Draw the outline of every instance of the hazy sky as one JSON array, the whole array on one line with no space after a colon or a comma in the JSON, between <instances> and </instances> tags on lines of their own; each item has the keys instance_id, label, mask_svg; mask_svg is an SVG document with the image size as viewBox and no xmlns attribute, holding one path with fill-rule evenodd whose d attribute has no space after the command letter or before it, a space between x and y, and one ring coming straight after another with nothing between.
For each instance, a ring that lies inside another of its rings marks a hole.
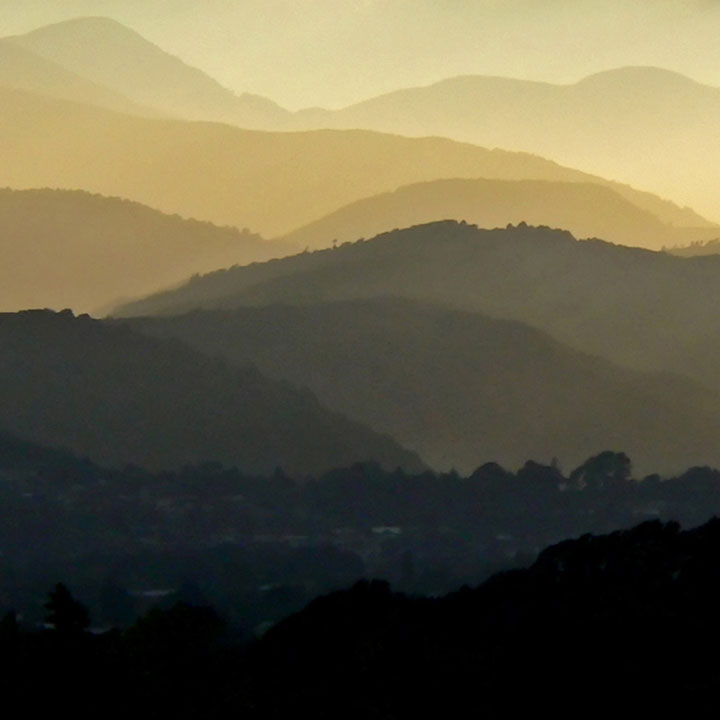
<instances>
[{"instance_id":1,"label":"hazy sky","mask_svg":"<svg viewBox=\"0 0 720 720\"><path fill-rule=\"evenodd\" d=\"M720 85L720 0L0 0L0 34L19 33L50 22L85 15L106 15L127 24L171 52L200 67L234 90L261 93L291 108L313 105L339 106L400 87L424 84L454 75L478 73L567 82L597 71L628 64L657 65L676 70L709 84Z\"/></svg>"}]
</instances>

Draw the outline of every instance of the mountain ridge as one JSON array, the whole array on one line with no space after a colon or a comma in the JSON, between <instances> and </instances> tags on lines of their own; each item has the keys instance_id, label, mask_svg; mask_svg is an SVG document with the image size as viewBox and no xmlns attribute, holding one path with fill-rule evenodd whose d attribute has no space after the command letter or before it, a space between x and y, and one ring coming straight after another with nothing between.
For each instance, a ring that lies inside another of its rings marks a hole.
<instances>
[{"instance_id":1,"label":"mountain ridge","mask_svg":"<svg viewBox=\"0 0 720 720\"><path fill-rule=\"evenodd\" d=\"M503 227L509 224L547 225L566 229L579 238L597 237L613 243L657 249L670 245L708 241L720 236L720 228L682 228L663 223L649 212L635 205L609 187L590 183L537 180L469 180L443 179L404 186L393 191L354 202L317 221L285 235L281 238L298 246L313 249L328 247L335 241L339 243L372 237L395 228L409 227L442 219L462 220L485 228Z\"/></svg>"},{"instance_id":2,"label":"mountain ridge","mask_svg":"<svg viewBox=\"0 0 720 720\"><path fill-rule=\"evenodd\" d=\"M107 466L137 465L152 470L165 470L213 460L251 472L271 473L279 466L293 474L312 474L361 461L374 460L387 466L425 467L418 457L389 439L324 408L309 391L267 378L251 365L231 369L220 360L205 357L177 341L159 341L136 333L125 327L112 327L86 316L75 317L71 312L30 311L14 314L0 314L0 427L19 438L50 447L62 447Z\"/></svg>"},{"instance_id":3,"label":"mountain ridge","mask_svg":"<svg viewBox=\"0 0 720 720\"><path fill-rule=\"evenodd\" d=\"M720 257L679 258L666 253L615 245L598 240L577 241L568 231L523 226L485 231L464 223L444 221L386 233L373 239L282 259L250 268L223 271L194 279L173 292L162 293L119 309L121 315L177 314L194 309L215 309L289 303L302 305L341 300L357 300L389 295L481 312L489 316L523 322L546 332L564 344L637 370L664 371L685 375L714 388L720 388L717 359L720 355L720 323L713 309L720 303Z\"/></svg>"},{"instance_id":4,"label":"mountain ridge","mask_svg":"<svg viewBox=\"0 0 720 720\"><path fill-rule=\"evenodd\" d=\"M237 95L205 73L159 47L128 26L106 17L92 16L72 19L39 28L23 35L16 35L7 40L108 87L127 95L140 104L156 108L162 112L192 120L207 120L232 122L244 126L278 126L291 114L270 100L253 94Z\"/></svg>"},{"instance_id":5,"label":"mountain ridge","mask_svg":"<svg viewBox=\"0 0 720 720\"><path fill-rule=\"evenodd\" d=\"M69 70L63 66L28 50L5 39L0 39L0 85L7 87L50 95L62 99L95 105L124 113L142 115L150 117L159 115L158 111L134 102L125 96Z\"/></svg>"},{"instance_id":6,"label":"mountain ridge","mask_svg":"<svg viewBox=\"0 0 720 720\"><path fill-rule=\"evenodd\" d=\"M441 138L408 138L362 130L319 130L303 132L273 133L242 129L224 124L141 118L25 92L0 88L0 131L7 140L0 148L0 184L20 189L42 187L77 189L135 200L167 213L177 213L222 225L249 227L266 237L281 235L315 220L352 201L415 182L445 178L536 179L609 183L531 154L490 150ZM611 185L631 202L652 212L663 221L689 226L709 224L689 211L633 188ZM203 178L202 192L197 180Z\"/></svg>"},{"instance_id":7,"label":"mountain ridge","mask_svg":"<svg viewBox=\"0 0 720 720\"><path fill-rule=\"evenodd\" d=\"M684 378L629 371L604 360L571 349L528 325L405 299L377 298L313 304L251 307L130 321L131 328L156 337L177 339L210 356L217 356L238 367L250 362L267 375L308 387L324 405L394 438L403 446L413 449L436 470L469 473L491 460L507 468L520 468L530 457L550 463L554 456L564 467L573 467L607 447L620 447L632 457L640 474L679 472L690 464L720 465L720 451L715 451L715 429L720 426L720 394Z\"/></svg>"},{"instance_id":8,"label":"mountain ridge","mask_svg":"<svg viewBox=\"0 0 720 720\"><path fill-rule=\"evenodd\" d=\"M301 113L296 117L301 124L340 127L363 127L410 136L441 135L465 142L517 151L531 151L588 172L647 189L664 197L671 197L718 221L720 209L710 189L714 180L708 158L720 159L714 128L720 116L720 88L696 82L683 75L659 68L630 66L594 74L575 83L557 84L478 75L458 76L424 86L396 90L338 110Z\"/></svg>"},{"instance_id":9,"label":"mountain ridge","mask_svg":"<svg viewBox=\"0 0 720 720\"><path fill-rule=\"evenodd\" d=\"M0 310L13 311L34 307L60 309L70 308L80 312L101 312L124 298L179 284L189 275L293 253L294 247L279 241L271 243L249 232L171 216L131 201L68 190L12 190L0 188L0 251L6 260L0 267Z\"/></svg>"},{"instance_id":10,"label":"mountain ridge","mask_svg":"<svg viewBox=\"0 0 720 720\"><path fill-rule=\"evenodd\" d=\"M363 128L415 137L445 137L482 146L535 153L607 178L614 178L638 187L646 187L662 197L672 197L720 221L720 213L707 189L706 178L695 177L708 152L715 152L711 118L720 115L720 89L691 80L682 74L653 66L625 66L595 73L573 83L559 84L496 76L462 75L419 86L398 89L336 110L310 108L292 113L266 98L249 94L236 95L207 74L170 54L124 24L98 16L68 20L5 39L121 94L142 106L185 119L233 123L241 127L266 130L303 130L325 128ZM664 147L667 160L652 151L659 145ZM706 138L705 146L700 148L694 136ZM695 166L689 175L682 166ZM687 216L679 224L692 225ZM663 110L669 96L674 102ZM587 150L602 147L602 153Z\"/></svg>"}]
</instances>

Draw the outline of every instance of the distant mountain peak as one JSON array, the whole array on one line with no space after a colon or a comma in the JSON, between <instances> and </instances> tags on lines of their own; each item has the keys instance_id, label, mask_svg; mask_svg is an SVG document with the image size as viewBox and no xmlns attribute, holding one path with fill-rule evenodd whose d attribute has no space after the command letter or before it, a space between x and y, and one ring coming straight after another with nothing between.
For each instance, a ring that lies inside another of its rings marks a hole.
<instances>
[{"instance_id":1,"label":"distant mountain peak","mask_svg":"<svg viewBox=\"0 0 720 720\"><path fill-rule=\"evenodd\" d=\"M412 92L436 89L470 89L476 86L496 85L508 88L553 87L564 87L596 82L671 82L698 85L703 85L691 78L678 72L657 66L623 66L615 68L610 68L588 75L573 83L563 83L534 79L527 79L509 76L477 73L452 76L426 84L413 86L388 92L373 98L354 104L362 106L366 102L371 102L383 97L391 97L399 93Z\"/></svg>"},{"instance_id":2,"label":"distant mountain peak","mask_svg":"<svg viewBox=\"0 0 720 720\"><path fill-rule=\"evenodd\" d=\"M121 59L124 63L135 64L146 63L153 55L156 60L166 59L183 66L189 71L205 76L202 72L188 65L180 59L169 53L133 29L113 19L101 16L77 17L76 18L41 27L22 35L14 36L12 40L77 71L81 70L89 75L88 70L99 69L111 54L120 50L129 53L121 58L114 58L116 63ZM95 68L87 63L88 58L86 54L90 50L96 54L97 64ZM221 86L206 75L207 80ZM152 67L147 67L148 72L152 72Z\"/></svg>"},{"instance_id":3,"label":"distant mountain peak","mask_svg":"<svg viewBox=\"0 0 720 720\"><path fill-rule=\"evenodd\" d=\"M264 127L278 125L289 113L269 100L255 96L237 95L200 69L192 66L155 44L133 29L112 19L100 16L81 17L42 27L25 34L8 38L12 42L62 66L71 71L122 94L137 102L186 119L228 122L245 127Z\"/></svg>"},{"instance_id":4,"label":"distant mountain peak","mask_svg":"<svg viewBox=\"0 0 720 720\"><path fill-rule=\"evenodd\" d=\"M675 71L655 66L624 66L599 72L588 76L579 81L577 85L605 82L631 82L645 85L649 83L657 84L661 83L666 84L671 83L687 85L703 85L687 76Z\"/></svg>"},{"instance_id":5,"label":"distant mountain peak","mask_svg":"<svg viewBox=\"0 0 720 720\"><path fill-rule=\"evenodd\" d=\"M575 83L563 83L532 79L526 79L508 76L477 74L466 74L449 77L423 86L408 89L419 89L434 88L446 86L471 86L478 83L495 83L510 86L552 86L561 87L569 85L577 85L589 82L604 81L632 80L645 82L654 80L671 81L702 85L699 82L679 72L657 66L622 66L614 68L610 68L585 76Z\"/></svg>"},{"instance_id":6,"label":"distant mountain peak","mask_svg":"<svg viewBox=\"0 0 720 720\"><path fill-rule=\"evenodd\" d=\"M106 16L81 16L43 26L29 32L19 37L37 36L43 34L47 34L72 31L75 32L92 32L96 33L99 31L109 32L139 38L149 43L141 34L126 25Z\"/></svg>"},{"instance_id":7,"label":"distant mountain peak","mask_svg":"<svg viewBox=\"0 0 720 720\"><path fill-rule=\"evenodd\" d=\"M414 137L440 136L476 145L532 153L592 174L649 191L662 198L671 198L682 207L691 206L713 221L720 219L720 207L715 189L718 162L717 119L720 115L720 89L685 77L680 73L657 67L630 66L607 70L573 83L559 84L504 77L477 75L457 76L430 85L397 90L334 112L299 114L298 119L308 127L322 123L324 127L363 128ZM697 226L707 224L672 210L674 225ZM659 217L659 206L641 205Z\"/></svg>"}]
</instances>

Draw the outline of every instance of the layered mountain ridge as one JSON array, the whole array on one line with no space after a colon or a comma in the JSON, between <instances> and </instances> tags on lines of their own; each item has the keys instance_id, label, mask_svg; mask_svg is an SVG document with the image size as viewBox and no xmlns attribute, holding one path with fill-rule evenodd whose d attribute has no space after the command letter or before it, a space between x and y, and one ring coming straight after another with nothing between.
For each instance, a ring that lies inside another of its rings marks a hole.
<instances>
[{"instance_id":1,"label":"layered mountain ridge","mask_svg":"<svg viewBox=\"0 0 720 720\"><path fill-rule=\"evenodd\" d=\"M314 111L304 114L304 126L360 127L412 136L442 135L461 141L519 151L531 151L565 164L647 189L690 205L715 221L720 219L720 207L712 189L720 152L715 128L720 117L720 89L695 82L677 73L653 67L625 67L597 74L571 85L559 85L497 77L471 76L452 78L428 86L398 90L337 111Z\"/></svg>"},{"instance_id":2,"label":"layered mountain ridge","mask_svg":"<svg viewBox=\"0 0 720 720\"><path fill-rule=\"evenodd\" d=\"M326 406L395 438L401 445L413 449L436 469L469 473L490 459L508 468L518 468L531 458L549 463L554 457L565 467L575 467L585 459L608 448L621 449L633 458L639 474L677 472L692 464L720 465L715 439L720 422L720 394L681 377L624 370L607 361L571 350L526 325L406 300L375 298L364 300L198 312L167 318L143 318L132 322L132 328L154 336L182 340L207 355L220 357L238 367L250 362L267 375L309 388Z\"/></svg>"},{"instance_id":3,"label":"layered mountain ridge","mask_svg":"<svg viewBox=\"0 0 720 720\"><path fill-rule=\"evenodd\" d=\"M720 227L678 227L671 223L663 222L610 187L593 183L532 180L449 179L432 181L401 187L394 191L357 201L283 237L299 247L320 248L361 238L370 238L383 232L444 219L463 221L486 228L504 227L508 224L546 225L566 229L579 238L598 238L620 244L658 249L668 246L694 244L713 240L720 235Z\"/></svg>"},{"instance_id":4,"label":"layered mountain ridge","mask_svg":"<svg viewBox=\"0 0 720 720\"><path fill-rule=\"evenodd\" d=\"M130 201L93 195L82 191L44 190L16 191L0 188L0 253L5 260L0 266L0 311L13 311L31 308L73 309L77 312L104 312L122 299L145 294L178 284L191 275L232 266L265 260L294 252L294 246L278 241L270 243L252 233L167 215Z\"/></svg>"},{"instance_id":5,"label":"layered mountain ridge","mask_svg":"<svg viewBox=\"0 0 720 720\"><path fill-rule=\"evenodd\" d=\"M354 201L412 183L448 178L526 179L609 183L530 154L491 150L438 138L407 138L358 130L325 130L289 133L257 132L220 124L144 118L15 90L0 88L0 130L7 141L0 148L0 184L20 189L43 187L74 189L135 200L158 210L226 225L248 227L266 237L280 236ZM639 207L648 209L663 222L687 226L709 224L668 201L611 182L612 188Z\"/></svg>"},{"instance_id":6,"label":"layered mountain ridge","mask_svg":"<svg viewBox=\"0 0 720 720\"><path fill-rule=\"evenodd\" d=\"M613 245L597 240L578 241L567 231L521 226L499 230L482 230L467 224L445 221L383 234L374 239L274 261L251 268L238 268L198 277L178 289L142 300L118 310L119 315L178 314L191 310L279 304L304 304L391 296L424 301L522 322L544 331L571 347L638 369L684 374L714 388L720 388L718 369L720 325L715 309L720 301L720 257L682 258L659 252Z\"/></svg>"},{"instance_id":7,"label":"layered mountain ridge","mask_svg":"<svg viewBox=\"0 0 720 720\"><path fill-rule=\"evenodd\" d=\"M5 40L127 97L139 104L171 116L193 120L209 120L265 129L280 125L290 114L268 99L249 94L237 95L206 74L171 55L122 24L105 17L88 17L71 20L40 28L24 35Z\"/></svg>"},{"instance_id":8,"label":"layered mountain ridge","mask_svg":"<svg viewBox=\"0 0 720 720\"><path fill-rule=\"evenodd\" d=\"M155 471L215 460L251 472L272 473L277 466L296 474L316 473L361 461L376 461L391 467L423 468L422 462L413 453L403 450L395 442L324 408L311 393L265 377L251 365L233 369L218 360L212 360L176 342L160 342L123 328L110 327L85 316L75 317L69 312L37 311L0 315L0 427L20 438L51 447L65 448L102 464L122 467L132 463Z\"/></svg>"}]
</instances>

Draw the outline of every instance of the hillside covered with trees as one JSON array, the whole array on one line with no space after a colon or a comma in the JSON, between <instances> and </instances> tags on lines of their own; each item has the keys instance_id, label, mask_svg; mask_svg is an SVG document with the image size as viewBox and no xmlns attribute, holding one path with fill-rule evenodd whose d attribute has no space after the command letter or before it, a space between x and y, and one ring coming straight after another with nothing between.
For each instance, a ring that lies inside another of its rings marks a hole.
<instances>
[{"instance_id":1,"label":"hillside covered with trees","mask_svg":"<svg viewBox=\"0 0 720 720\"><path fill-rule=\"evenodd\" d=\"M76 717L94 717L118 684L124 688L109 710L110 717L123 717L140 704L149 716L216 717L237 713L256 718L279 718L293 712L331 718L340 706L347 717L413 718L426 713L461 713L480 702L487 718L531 713L539 706L552 707L555 717L574 718L581 707L590 718L617 712L706 716L714 710L719 661L711 649L718 636L716 610L720 589L715 559L720 541L720 523L716 520L685 533L675 524L649 523L601 537L587 536L546 549L528 569L499 574L483 584L432 600L393 593L387 583L367 580L316 601L268 631L259 642L232 632L211 608L184 603L149 613L127 630L92 636L83 631L88 619L85 609L61 583L52 590L45 605L50 629L30 631L18 626L16 616L7 614L0 627L3 694L9 702L21 702L30 712L48 711L55 703L72 702Z\"/></svg>"},{"instance_id":2,"label":"hillside covered with trees","mask_svg":"<svg viewBox=\"0 0 720 720\"><path fill-rule=\"evenodd\" d=\"M415 451L435 469L468 472L491 460L515 469L531 458L549 463L553 457L567 469L608 447L624 448L641 472L675 473L693 464L720 466L716 429L720 426L720 395L696 382L675 375L627 370L608 361L579 352L526 325L424 302L379 297L363 300L312 303L300 306L274 305L214 311L199 311L174 317L143 318L132 321L131 327L149 335L181 340L206 355L217 356L238 367L252 363L265 374L310 389L324 405L393 438L402 445Z\"/></svg>"},{"instance_id":3,"label":"hillside covered with trees","mask_svg":"<svg viewBox=\"0 0 720 720\"><path fill-rule=\"evenodd\" d=\"M720 304L720 257L683 258L660 252L617 246L597 240L578 241L568 232L542 227L519 226L488 231L463 223L443 221L383 234L370 240L244 268L231 269L195 278L179 288L120 308L120 315L180 314L189 310L279 304L306 304L390 296L425 301L529 324L573 348L635 369L681 373L715 389L719 388L720 324L715 308Z\"/></svg>"},{"instance_id":4,"label":"hillside covered with trees","mask_svg":"<svg viewBox=\"0 0 720 720\"><path fill-rule=\"evenodd\" d=\"M179 468L186 464L215 461L241 466L245 471L271 473L277 466L296 473L321 472L358 461L376 460L392 468L422 469L422 462L395 442L324 408L310 392L264 376L254 367L229 368L224 362L207 358L177 342L156 340L135 333L128 328L107 326L87 316L74 317L70 312L30 311L0 316L0 426L25 439L45 445L62 447L106 465L121 467L131 464L158 470Z\"/></svg>"}]
</instances>

